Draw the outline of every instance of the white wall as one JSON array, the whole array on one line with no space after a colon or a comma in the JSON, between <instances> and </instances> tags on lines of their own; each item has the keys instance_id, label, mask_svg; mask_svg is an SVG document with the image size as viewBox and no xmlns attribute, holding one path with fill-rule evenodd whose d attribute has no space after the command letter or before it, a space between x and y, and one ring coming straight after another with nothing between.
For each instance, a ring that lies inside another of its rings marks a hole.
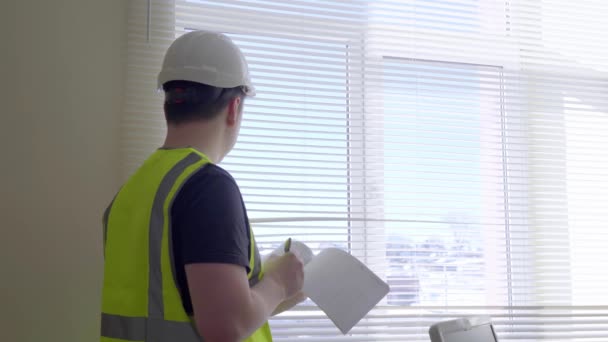
<instances>
[{"instance_id":1,"label":"white wall","mask_svg":"<svg viewBox=\"0 0 608 342\"><path fill-rule=\"evenodd\" d=\"M0 5L0 30L3 34L0 44L0 105L1 111L0 142L3 153L0 162L1 197L0 278L0 341L23 341L78 342L98 340L98 323L102 269L101 214L119 185L119 121L123 98L126 45L126 22L127 0L77 0L29 1L7 0Z\"/></svg>"}]
</instances>

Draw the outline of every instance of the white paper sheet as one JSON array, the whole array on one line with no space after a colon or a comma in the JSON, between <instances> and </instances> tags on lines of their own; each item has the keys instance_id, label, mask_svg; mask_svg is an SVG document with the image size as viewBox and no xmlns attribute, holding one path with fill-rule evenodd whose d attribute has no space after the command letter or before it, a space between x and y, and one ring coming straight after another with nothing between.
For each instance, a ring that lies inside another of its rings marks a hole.
<instances>
[{"instance_id":1,"label":"white paper sheet","mask_svg":"<svg viewBox=\"0 0 608 342\"><path fill-rule=\"evenodd\" d=\"M334 248L327 248L315 256L310 248L300 241L292 240L290 251L300 258L304 264L304 281L303 292L313 301L317 304L343 334L347 334L389 291L389 286L366 266L352 255L340 249ZM284 246L280 246L270 254L279 256L284 254Z\"/></svg>"},{"instance_id":2,"label":"white paper sheet","mask_svg":"<svg viewBox=\"0 0 608 342\"><path fill-rule=\"evenodd\" d=\"M327 315L343 334L347 334L389 291L389 286L357 259L345 251L335 248L329 248L322 251L305 266L305 275L303 292L317 304Z\"/></svg>"}]
</instances>

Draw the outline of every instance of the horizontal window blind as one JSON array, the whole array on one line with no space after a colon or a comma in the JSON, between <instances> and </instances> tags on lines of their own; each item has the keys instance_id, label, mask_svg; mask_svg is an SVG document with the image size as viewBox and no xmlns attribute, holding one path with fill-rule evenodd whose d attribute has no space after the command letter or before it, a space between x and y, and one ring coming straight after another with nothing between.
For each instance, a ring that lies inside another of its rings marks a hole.
<instances>
[{"instance_id":1,"label":"horizontal window blind","mask_svg":"<svg viewBox=\"0 0 608 342\"><path fill-rule=\"evenodd\" d=\"M316 251L329 247L340 247L361 259L392 286L389 295L345 337L310 300L270 321L276 341L428 341L428 327L437 321L476 314L491 315L501 341L608 341L608 255L603 251L608 242L608 71L608 41L606 37L608 3L590 0L579 1L365 0L332 1L304 0L130 1L127 92L123 125L124 176L128 176L164 139L163 95L154 89L162 57L171 40L190 30L207 29L226 33L243 49L259 96L246 100L243 125L238 143L221 165L233 174L241 188L262 254L270 251L290 237L306 242Z\"/></svg>"}]
</instances>

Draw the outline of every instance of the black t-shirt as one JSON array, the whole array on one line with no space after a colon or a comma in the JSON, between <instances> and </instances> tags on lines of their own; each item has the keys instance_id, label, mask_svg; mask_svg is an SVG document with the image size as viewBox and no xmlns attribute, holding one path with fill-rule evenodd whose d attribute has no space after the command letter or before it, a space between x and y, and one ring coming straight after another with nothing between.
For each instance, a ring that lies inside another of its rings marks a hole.
<instances>
[{"instance_id":1,"label":"black t-shirt","mask_svg":"<svg viewBox=\"0 0 608 342\"><path fill-rule=\"evenodd\" d=\"M254 240L251 236L246 211L239 188L230 174L217 165L207 164L188 179L174 200L171 210L171 231L175 276L185 310L189 315L193 315L193 310L185 272L185 265L196 263L228 263L243 266L249 273L250 243ZM260 263L259 253L256 246L254 253L256 264L254 273L259 273ZM255 284L259 274L254 274L250 281L250 287Z\"/></svg>"}]
</instances>

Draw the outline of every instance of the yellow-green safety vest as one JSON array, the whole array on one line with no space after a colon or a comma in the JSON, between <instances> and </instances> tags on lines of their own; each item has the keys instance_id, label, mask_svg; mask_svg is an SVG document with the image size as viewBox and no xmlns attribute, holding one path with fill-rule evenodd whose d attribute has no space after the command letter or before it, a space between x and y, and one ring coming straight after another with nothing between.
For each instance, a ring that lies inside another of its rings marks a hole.
<instances>
[{"instance_id":1,"label":"yellow-green safety vest","mask_svg":"<svg viewBox=\"0 0 608 342\"><path fill-rule=\"evenodd\" d=\"M203 340L197 332L193 319L184 310L174 273L171 237L171 207L174 199L188 178L210 162L206 156L192 148L160 149L154 152L122 187L104 214L104 252L105 256L101 321L101 342L135 341L156 342L199 342ZM262 278L261 262L256 258L254 234L250 231L250 270L248 276L251 284ZM272 342L270 326L266 323L245 341L251 342Z\"/></svg>"}]
</instances>

